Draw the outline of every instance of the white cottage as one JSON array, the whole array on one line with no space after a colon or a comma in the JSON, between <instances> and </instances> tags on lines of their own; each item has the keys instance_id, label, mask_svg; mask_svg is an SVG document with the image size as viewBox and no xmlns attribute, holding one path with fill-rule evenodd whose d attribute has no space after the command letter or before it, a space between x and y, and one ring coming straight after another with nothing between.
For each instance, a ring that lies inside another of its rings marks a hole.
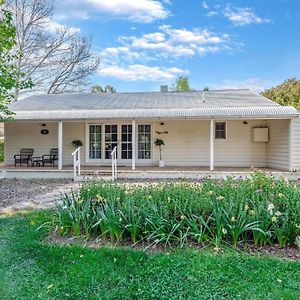
<instances>
[{"instance_id":1,"label":"white cottage","mask_svg":"<svg viewBox=\"0 0 300 300\"><path fill-rule=\"evenodd\" d=\"M250 91L238 89L188 92L167 92L109 93L90 93L47 95L35 95L11 104L10 108L15 114L14 122L5 122L5 162L2 166L2 177L22 176L31 177L73 177L73 169L77 172L109 172L112 165L112 153L113 149L119 174L134 177L153 177L164 174L165 177L180 177L184 174L198 176L212 172L223 174L227 172L245 173L257 168L273 172L297 172L300 168L300 123L299 114L295 108L288 106L282 106ZM33 153L27 165L17 161L15 167L15 155L20 153L22 149L33 149ZM165 167L158 169L159 157L159 150L154 143L157 138L163 140L162 155ZM42 158L56 148L54 165L45 163L43 168ZM82 146L76 151L72 141L82 141Z\"/></svg>"}]
</instances>

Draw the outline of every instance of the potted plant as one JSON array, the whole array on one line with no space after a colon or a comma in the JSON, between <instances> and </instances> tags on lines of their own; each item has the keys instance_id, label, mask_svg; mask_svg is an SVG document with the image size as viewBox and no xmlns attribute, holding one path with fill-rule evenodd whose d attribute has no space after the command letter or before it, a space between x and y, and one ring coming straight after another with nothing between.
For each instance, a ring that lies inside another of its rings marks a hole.
<instances>
[{"instance_id":1,"label":"potted plant","mask_svg":"<svg viewBox=\"0 0 300 300\"><path fill-rule=\"evenodd\" d=\"M82 147L83 146L83 142L80 140L74 140L73 142L72 140L72 144L75 148Z\"/></svg>"},{"instance_id":2,"label":"potted plant","mask_svg":"<svg viewBox=\"0 0 300 300\"><path fill-rule=\"evenodd\" d=\"M154 142L155 145L159 147L160 158L159 163L159 167L163 167L165 166L165 162L162 159L162 146L165 145L164 141L161 139L157 138Z\"/></svg>"}]
</instances>

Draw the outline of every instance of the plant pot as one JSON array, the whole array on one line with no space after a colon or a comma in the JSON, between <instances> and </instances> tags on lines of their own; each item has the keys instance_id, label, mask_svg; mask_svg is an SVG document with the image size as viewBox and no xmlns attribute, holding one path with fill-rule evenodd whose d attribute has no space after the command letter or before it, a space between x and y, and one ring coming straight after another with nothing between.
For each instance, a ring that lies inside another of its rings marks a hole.
<instances>
[{"instance_id":1,"label":"plant pot","mask_svg":"<svg viewBox=\"0 0 300 300\"><path fill-rule=\"evenodd\" d=\"M160 160L159 163L159 167L163 168L165 166L165 162L162 160Z\"/></svg>"}]
</instances>

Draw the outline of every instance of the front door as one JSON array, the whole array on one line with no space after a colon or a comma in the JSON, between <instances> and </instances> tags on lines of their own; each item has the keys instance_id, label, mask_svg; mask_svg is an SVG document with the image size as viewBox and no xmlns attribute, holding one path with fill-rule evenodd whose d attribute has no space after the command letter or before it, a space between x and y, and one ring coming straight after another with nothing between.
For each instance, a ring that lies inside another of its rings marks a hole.
<instances>
[{"instance_id":1,"label":"front door","mask_svg":"<svg viewBox=\"0 0 300 300\"><path fill-rule=\"evenodd\" d=\"M105 138L104 143L105 155L104 153L105 160L110 160L111 158L111 153L113 149L117 146L118 146L118 125L105 125ZM118 150L117 152L119 152Z\"/></svg>"}]
</instances>

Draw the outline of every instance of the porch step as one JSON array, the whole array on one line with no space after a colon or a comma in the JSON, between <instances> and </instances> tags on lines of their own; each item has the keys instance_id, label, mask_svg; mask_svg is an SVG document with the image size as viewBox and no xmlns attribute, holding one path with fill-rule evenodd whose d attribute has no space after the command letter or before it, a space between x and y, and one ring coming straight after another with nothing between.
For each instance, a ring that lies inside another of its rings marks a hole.
<instances>
[{"instance_id":1,"label":"porch step","mask_svg":"<svg viewBox=\"0 0 300 300\"><path fill-rule=\"evenodd\" d=\"M110 176L106 176L92 175L84 175L76 176L75 180L73 180L77 182L84 181L101 180L106 181L112 181L112 177L110 173Z\"/></svg>"}]
</instances>

